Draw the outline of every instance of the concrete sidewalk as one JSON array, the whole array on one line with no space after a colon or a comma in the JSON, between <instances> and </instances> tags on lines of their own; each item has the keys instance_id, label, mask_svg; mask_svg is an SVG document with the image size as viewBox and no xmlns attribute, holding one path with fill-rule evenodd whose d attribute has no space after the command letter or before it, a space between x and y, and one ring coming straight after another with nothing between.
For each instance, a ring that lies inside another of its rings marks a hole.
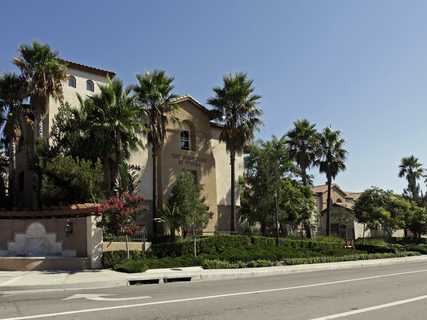
<instances>
[{"instance_id":1,"label":"concrete sidewalk","mask_svg":"<svg viewBox=\"0 0 427 320\"><path fill-rule=\"evenodd\" d=\"M177 268L167 269L155 269L149 270L143 273L128 274L107 270L86 271L78 272L44 271L12 272L8 271L0 272L0 294L14 291L15 290L74 290L88 288L101 288L125 286L130 284L147 283L160 283L176 281L199 281L233 279L283 275L292 273L346 269L417 262L427 262L427 256L416 256L410 257L352 261L332 263L313 264L289 266L233 269L219 269L205 270L200 267Z\"/></svg>"}]
</instances>

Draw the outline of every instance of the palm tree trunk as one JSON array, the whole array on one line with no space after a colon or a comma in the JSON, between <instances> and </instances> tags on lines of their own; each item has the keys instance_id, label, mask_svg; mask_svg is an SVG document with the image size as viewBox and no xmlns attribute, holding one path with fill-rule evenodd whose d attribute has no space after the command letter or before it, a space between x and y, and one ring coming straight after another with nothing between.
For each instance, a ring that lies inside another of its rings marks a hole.
<instances>
[{"instance_id":1,"label":"palm tree trunk","mask_svg":"<svg viewBox=\"0 0 427 320\"><path fill-rule=\"evenodd\" d=\"M42 207L41 197L42 181L42 173L40 160L37 151L37 143L38 139L42 139L44 134L43 129L43 115L48 108L49 104L49 97L43 96L33 96L31 100L32 100L32 105L34 117L33 133L33 137L32 142L30 146L30 161L28 164L32 177L33 184L32 195L32 207L36 209L41 209Z\"/></svg>"},{"instance_id":2,"label":"palm tree trunk","mask_svg":"<svg viewBox=\"0 0 427 320\"><path fill-rule=\"evenodd\" d=\"M112 182L111 173L111 165L110 160L108 156L105 156L103 160L104 178L105 194L108 199L111 195L111 180Z\"/></svg>"},{"instance_id":3,"label":"palm tree trunk","mask_svg":"<svg viewBox=\"0 0 427 320\"><path fill-rule=\"evenodd\" d=\"M231 201L230 214L230 232L233 233L235 232L235 151L231 149L230 153L230 157L231 175L231 182L230 197Z\"/></svg>"},{"instance_id":4,"label":"palm tree trunk","mask_svg":"<svg viewBox=\"0 0 427 320\"><path fill-rule=\"evenodd\" d=\"M329 177L328 176L327 183L328 187L327 202L327 207L326 226L326 235L329 236L330 236L331 232L330 217L331 213L331 193L332 179Z\"/></svg>"},{"instance_id":5,"label":"palm tree trunk","mask_svg":"<svg viewBox=\"0 0 427 320\"><path fill-rule=\"evenodd\" d=\"M175 242L176 240L176 230L175 226L170 226L170 232L171 242Z\"/></svg>"},{"instance_id":6,"label":"palm tree trunk","mask_svg":"<svg viewBox=\"0 0 427 320\"><path fill-rule=\"evenodd\" d=\"M163 207L163 193L162 174L162 160L163 156L162 154L163 146L161 146L157 154L157 207L160 211ZM158 228L158 232L163 232L163 228Z\"/></svg>"},{"instance_id":7,"label":"palm tree trunk","mask_svg":"<svg viewBox=\"0 0 427 320\"><path fill-rule=\"evenodd\" d=\"M306 237L310 239L312 238L311 231L310 222L308 218L307 220L303 221L303 225L305 230L306 236ZM302 172L302 182L304 186L308 186L307 176L306 169L301 168Z\"/></svg>"},{"instance_id":8,"label":"palm tree trunk","mask_svg":"<svg viewBox=\"0 0 427 320\"><path fill-rule=\"evenodd\" d=\"M116 187L119 187L117 183L119 176L119 167L122 161L121 150L121 140L120 135L117 135L115 143L115 157L114 161L111 161L111 177L110 188L111 192L109 193L113 194L115 186ZM120 188L118 188L118 192L116 188L116 189L116 193L120 193Z\"/></svg>"},{"instance_id":9,"label":"palm tree trunk","mask_svg":"<svg viewBox=\"0 0 427 320\"><path fill-rule=\"evenodd\" d=\"M152 146L152 162L153 166L152 177L152 216L153 222L152 220L153 228L153 236L156 237L157 233L156 223L157 207L157 153L154 144Z\"/></svg>"},{"instance_id":10,"label":"palm tree trunk","mask_svg":"<svg viewBox=\"0 0 427 320\"><path fill-rule=\"evenodd\" d=\"M9 171L9 190L8 188L9 194L9 205L13 207L15 205L16 199L16 194L17 190L16 183L16 150L17 146L16 145L16 140L14 136L10 144L9 155L10 162L9 165L10 170Z\"/></svg>"},{"instance_id":11,"label":"palm tree trunk","mask_svg":"<svg viewBox=\"0 0 427 320\"><path fill-rule=\"evenodd\" d=\"M260 230L262 235L265 236L266 234L266 223L263 221L261 221L261 223Z\"/></svg>"},{"instance_id":12,"label":"palm tree trunk","mask_svg":"<svg viewBox=\"0 0 427 320\"><path fill-rule=\"evenodd\" d=\"M307 184L307 180L306 171L302 168L301 167L302 182L305 187Z\"/></svg>"}]
</instances>

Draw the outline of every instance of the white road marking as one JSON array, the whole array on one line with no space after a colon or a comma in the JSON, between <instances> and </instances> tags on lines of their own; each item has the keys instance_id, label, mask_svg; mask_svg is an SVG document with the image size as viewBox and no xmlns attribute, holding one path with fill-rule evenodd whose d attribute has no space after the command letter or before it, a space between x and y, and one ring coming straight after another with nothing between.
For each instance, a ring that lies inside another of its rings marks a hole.
<instances>
[{"instance_id":1,"label":"white road marking","mask_svg":"<svg viewBox=\"0 0 427 320\"><path fill-rule=\"evenodd\" d=\"M25 276L23 275L21 276L15 277L6 281L1 283L0 286L6 286L14 282L23 278Z\"/></svg>"},{"instance_id":2,"label":"white road marking","mask_svg":"<svg viewBox=\"0 0 427 320\"><path fill-rule=\"evenodd\" d=\"M369 280L392 277L412 274L423 273L427 272L427 268L418 270L403 272L356 278L317 283L288 287L260 290L241 292L230 293L207 296L205 296L158 301L134 304L111 306L85 309L81 309L66 311L51 313L4 318L0 318L0 320L21 320L34 319L47 318L70 315L87 313L105 311L136 308L150 306L168 304L187 302L194 301L199 301L215 299L227 297L251 295L275 292L280 292L298 289L317 287L332 285L355 282Z\"/></svg>"},{"instance_id":3,"label":"white road marking","mask_svg":"<svg viewBox=\"0 0 427 320\"><path fill-rule=\"evenodd\" d=\"M99 285L101 286L87 287L80 287L62 288L58 288L38 289L34 289L14 290L0 291L0 295L17 295L21 294L38 293L60 292L74 291L93 290L103 289L116 288L120 286L118 285ZM123 284L122 287L126 286L127 285Z\"/></svg>"},{"instance_id":4,"label":"white road marking","mask_svg":"<svg viewBox=\"0 0 427 320\"><path fill-rule=\"evenodd\" d=\"M341 318L372 311L388 308L404 304L415 302L422 300L427 299L427 295L422 295L424 296L420 296L412 298L401 300L396 301L379 305L356 310L330 315L311 319L309 320L329 320Z\"/></svg>"},{"instance_id":5,"label":"white road marking","mask_svg":"<svg viewBox=\"0 0 427 320\"><path fill-rule=\"evenodd\" d=\"M70 296L61 300L65 301L68 300L81 299L85 299L95 301L123 301L138 300L152 298L149 296L127 297L119 298L107 298L108 296L112 296L115 294L75 294L71 296Z\"/></svg>"}]
</instances>

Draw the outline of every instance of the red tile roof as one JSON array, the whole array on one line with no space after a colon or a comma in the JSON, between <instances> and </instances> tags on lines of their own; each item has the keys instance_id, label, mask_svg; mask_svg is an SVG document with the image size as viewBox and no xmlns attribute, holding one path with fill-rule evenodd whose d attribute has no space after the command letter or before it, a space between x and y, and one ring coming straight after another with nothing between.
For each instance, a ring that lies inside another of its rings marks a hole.
<instances>
[{"instance_id":1,"label":"red tile roof","mask_svg":"<svg viewBox=\"0 0 427 320\"><path fill-rule=\"evenodd\" d=\"M115 72L90 66L82 64L67 60L63 59L59 59L63 62L69 67L72 68L79 70L88 72L96 74L107 77L113 78L116 74Z\"/></svg>"}]
</instances>

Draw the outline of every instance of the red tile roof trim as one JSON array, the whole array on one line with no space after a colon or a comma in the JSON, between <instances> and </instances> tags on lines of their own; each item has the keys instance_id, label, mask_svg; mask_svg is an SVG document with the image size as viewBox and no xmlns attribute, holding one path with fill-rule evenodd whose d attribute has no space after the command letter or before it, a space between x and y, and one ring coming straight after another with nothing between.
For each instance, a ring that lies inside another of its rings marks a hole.
<instances>
[{"instance_id":1,"label":"red tile roof trim","mask_svg":"<svg viewBox=\"0 0 427 320\"><path fill-rule=\"evenodd\" d=\"M59 207L49 207L42 210L18 209L7 210L5 209L0 209L0 219L29 219L52 218L72 218L85 217L90 216L97 215L97 210L98 204L87 203L85 204L74 204L69 206Z\"/></svg>"}]
</instances>

